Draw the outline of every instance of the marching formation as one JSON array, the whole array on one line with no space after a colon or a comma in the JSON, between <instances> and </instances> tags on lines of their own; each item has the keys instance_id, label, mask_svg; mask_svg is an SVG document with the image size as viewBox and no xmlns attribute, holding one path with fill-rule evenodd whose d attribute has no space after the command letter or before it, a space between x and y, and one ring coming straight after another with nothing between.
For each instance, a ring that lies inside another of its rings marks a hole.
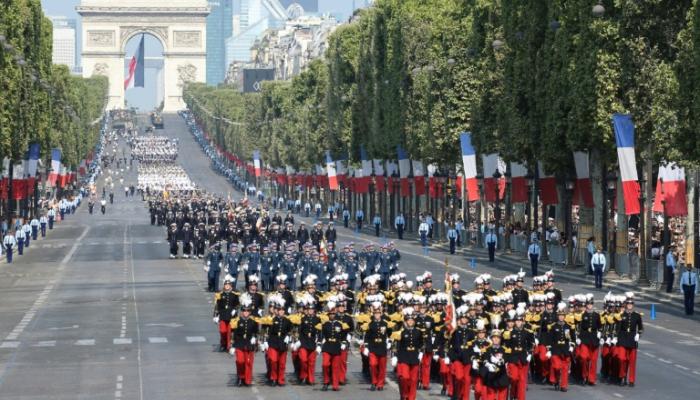
<instances>
[{"instance_id":1,"label":"marching formation","mask_svg":"<svg viewBox=\"0 0 700 400\"><path fill-rule=\"evenodd\" d=\"M178 144L177 139L173 139L163 136L138 136L128 141L131 148L133 158L141 162L173 162L177 159L178 153Z\"/></svg>"}]
</instances>

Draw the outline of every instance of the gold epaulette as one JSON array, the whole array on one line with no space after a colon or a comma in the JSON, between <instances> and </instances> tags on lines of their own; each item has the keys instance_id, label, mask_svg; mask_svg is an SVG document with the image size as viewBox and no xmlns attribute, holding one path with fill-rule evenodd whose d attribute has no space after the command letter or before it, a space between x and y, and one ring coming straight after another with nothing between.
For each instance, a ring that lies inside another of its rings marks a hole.
<instances>
[{"instance_id":1,"label":"gold epaulette","mask_svg":"<svg viewBox=\"0 0 700 400\"><path fill-rule=\"evenodd\" d=\"M392 332L391 336L390 338L395 341L401 339L401 336L402 330L397 330L399 331Z\"/></svg>"},{"instance_id":2,"label":"gold epaulette","mask_svg":"<svg viewBox=\"0 0 700 400\"><path fill-rule=\"evenodd\" d=\"M507 330L503 332L503 339L505 340L509 340L511 336L511 331L509 330Z\"/></svg>"},{"instance_id":3,"label":"gold epaulette","mask_svg":"<svg viewBox=\"0 0 700 400\"><path fill-rule=\"evenodd\" d=\"M261 317L259 323L262 325L271 325L273 320L273 317L269 315L268 315L264 317Z\"/></svg>"},{"instance_id":4,"label":"gold epaulette","mask_svg":"<svg viewBox=\"0 0 700 400\"><path fill-rule=\"evenodd\" d=\"M239 318L235 318L231 320L229 325L231 330L237 329L238 323Z\"/></svg>"},{"instance_id":5,"label":"gold epaulette","mask_svg":"<svg viewBox=\"0 0 700 400\"><path fill-rule=\"evenodd\" d=\"M322 324L324 323L319 323L314 326L315 329L320 331L322 328Z\"/></svg>"},{"instance_id":6,"label":"gold epaulette","mask_svg":"<svg viewBox=\"0 0 700 400\"><path fill-rule=\"evenodd\" d=\"M434 323L439 324L444 322L440 313L436 312L434 314L433 312L432 318Z\"/></svg>"},{"instance_id":7,"label":"gold epaulette","mask_svg":"<svg viewBox=\"0 0 700 400\"><path fill-rule=\"evenodd\" d=\"M341 327L345 330L351 329L350 328L350 327L347 323L343 322L341 322Z\"/></svg>"},{"instance_id":8,"label":"gold epaulette","mask_svg":"<svg viewBox=\"0 0 700 400\"><path fill-rule=\"evenodd\" d=\"M318 316L320 319L322 324L328 321L329 319L328 315L325 313L319 313Z\"/></svg>"},{"instance_id":9,"label":"gold epaulette","mask_svg":"<svg viewBox=\"0 0 700 400\"><path fill-rule=\"evenodd\" d=\"M215 292L214 300L215 302L219 300L221 297L221 292L217 292L216 294Z\"/></svg>"},{"instance_id":10,"label":"gold epaulette","mask_svg":"<svg viewBox=\"0 0 700 400\"><path fill-rule=\"evenodd\" d=\"M401 313L400 312L396 312L394 313L389 315L390 320L394 322L399 322L403 320L403 317Z\"/></svg>"},{"instance_id":11,"label":"gold epaulette","mask_svg":"<svg viewBox=\"0 0 700 400\"><path fill-rule=\"evenodd\" d=\"M301 323L302 315L297 313L298 314L293 314L287 317L292 324L296 325L298 325Z\"/></svg>"},{"instance_id":12,"label":"gold epaulette","mask_svg":"<svg viewBox=\"0 0 700 400\"><path fill-rule=\"evenodd\" d=\"M361 323L363 324L358 324L361 331L365 332L368 331L369 327L369 323Z\"/></svg>"},{"instance_id":13,"label":"gold epaulette","mask_svg":"<svg viewBox=\"0 0 700 400\"><path fill-rule=\"evenodd\" d=\"M387 323L387 327L391 329L393 329L397 324L391 321L388 321Z\"/></svg>"},{"instance_id":14,"label":"gold epaulette","mask_svg":"<svg viewBox=\"0 0 700 400\"><path fill-rule=\"evenodd\" d=\"M576 321L576 318L574 314L567 314L565 317L565 322L570 325L574 325Z\"/></svg>"},{"instance_id":15,"label":"gold epaulette","mask_svg":"<svg viewBox=\"0 0 700 400\"><path fill-rule=\"evenodd\" d=\"M370 315L368 314L358 314L354 316L355 319L358 324L369 323L370 321Z\"/></svg>"},{"instance_id":16,"label":"gold epaulette","mask_svg":"<svg viewBox=\"0 0 700 400\"><path fill-rule=\"evenodd\" d=\"M504 352L507 354L511 354L512 353L512 349L511 349L506 346L501 346L504 348Z\"/></svg>"}]
</instances>

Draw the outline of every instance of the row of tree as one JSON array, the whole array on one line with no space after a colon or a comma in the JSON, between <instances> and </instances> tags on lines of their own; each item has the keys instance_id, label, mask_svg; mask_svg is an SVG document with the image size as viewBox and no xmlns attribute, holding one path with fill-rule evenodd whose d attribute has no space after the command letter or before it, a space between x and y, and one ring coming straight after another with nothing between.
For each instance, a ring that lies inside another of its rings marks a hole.
<instances>
[{"instance_id":1,"label":"row of tree","mask_svg":"<svg viewBox=\"0 0 700 400\"><path fill-rule=\"evenodd\" d=\"M62 148L62 164L75 169L97 142L100 126L96 122L103 112L108 84L106 77L83 78L71 75L67 67L52 64L52 23L43 13L40 0L10 0L0 2L0 94L0 159L7 158L14 162L25 158L29 143L39 143L41 147L41 158L49 165L51 148Z\"/></svg>"}]
</instances>

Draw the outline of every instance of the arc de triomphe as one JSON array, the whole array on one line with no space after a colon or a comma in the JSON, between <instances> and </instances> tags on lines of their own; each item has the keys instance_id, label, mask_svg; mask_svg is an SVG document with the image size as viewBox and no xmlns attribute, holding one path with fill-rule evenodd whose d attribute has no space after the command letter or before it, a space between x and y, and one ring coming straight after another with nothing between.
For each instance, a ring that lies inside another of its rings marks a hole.
<instances>
[{"instance_id":1,"label":"arc de triomphe","mask_svg":"<svg viewBox=\"0 0 700 400\"><path fill-rule=\"evenodd\" d=\"M183 108L182 91L183 83L191 81L204 82L206 77L206 17L210 13L207 0L82 0L80 6L75 8L82 17L82 60L83 76L88 77L98 73L109 77L109 94L108 109L124 107L125 92L123 84L125 77L125 48L128 41L133 37L142 33L154 35L161 43L163 48L164 98L164 112L173 112Z\"/></svg>"}]
</instances>

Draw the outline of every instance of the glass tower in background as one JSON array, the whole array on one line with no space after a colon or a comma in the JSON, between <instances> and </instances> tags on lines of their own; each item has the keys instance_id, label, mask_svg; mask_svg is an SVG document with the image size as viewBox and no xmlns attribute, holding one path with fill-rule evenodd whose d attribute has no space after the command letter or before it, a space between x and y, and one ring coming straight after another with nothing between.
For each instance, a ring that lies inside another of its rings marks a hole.
<instances>
[{"instance_id":1,"label":"glass tower in background","mask_svg":"<svg viewBox=\"0 0 700 400\"><path fill-rule=\"evenodd\" d=\"M226 40L232 36L233 30L233 0L215 0L209 2L211 11L207 19L207 59L206 82L210 85L217 85L223 82L226 76L227 69L226 58Z\"/></svg>"}]
</instances>

